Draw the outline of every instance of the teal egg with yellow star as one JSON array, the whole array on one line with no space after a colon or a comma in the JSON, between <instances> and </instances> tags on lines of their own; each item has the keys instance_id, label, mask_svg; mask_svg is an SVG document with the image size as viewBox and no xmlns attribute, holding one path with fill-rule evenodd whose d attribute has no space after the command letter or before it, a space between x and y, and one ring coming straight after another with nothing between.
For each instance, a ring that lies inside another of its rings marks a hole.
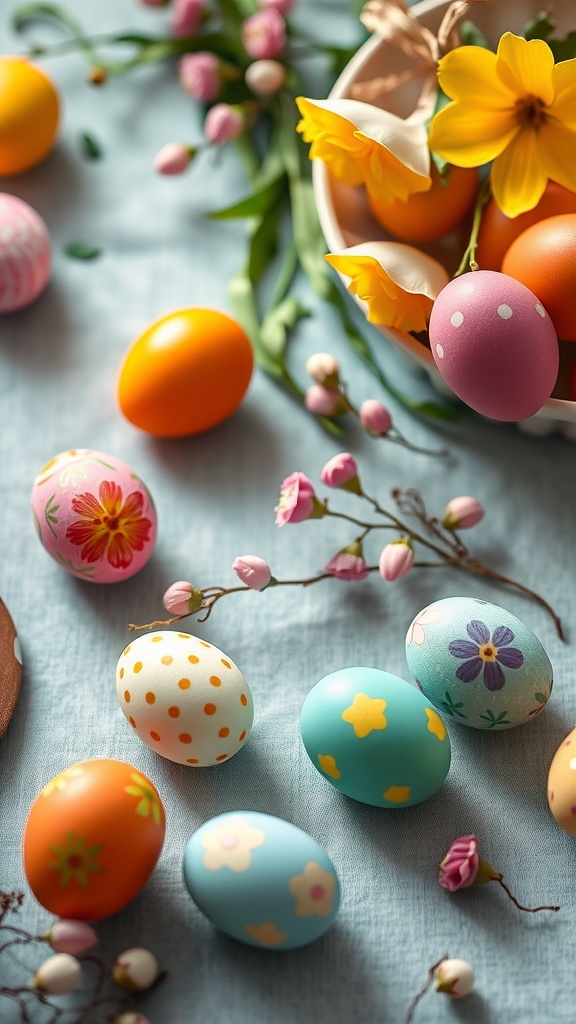
<instances>
[{"instance_id":1,"label":"teal egg with yellow star","mask_svg":"<svg viewBox=\"0 0 576 1024\"><path fill-rule=\"evenodd\" d=\"M358 802L391 809L413 806L429 798L440 789L449 771L451 756L450 740L443 720L434 706L414 685L385 671L367 667L347 667L326 675L309 692L301 708L300 729L303 743L309 757L320 774L339 791Z\"/></svg>"}]
</instances>

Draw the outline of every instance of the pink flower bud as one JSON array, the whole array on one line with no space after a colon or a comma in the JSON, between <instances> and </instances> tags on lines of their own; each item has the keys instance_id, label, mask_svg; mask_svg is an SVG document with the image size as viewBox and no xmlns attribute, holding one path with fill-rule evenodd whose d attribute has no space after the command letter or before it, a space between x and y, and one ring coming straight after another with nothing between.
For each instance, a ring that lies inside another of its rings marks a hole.
<instances>
[{"instance_id":1,"label":"pink flower bud","mask_svg":"<svg viewBox=\"0 0 576 1024\"><path fill-rule=\"evenodd\" d=\"M178 143L168 143L159 150L154 159L154 169L159 173L165 175L178 175L184 172L188 167L196 152L194 148Z\"/></svg>"},{"instance_id":2,"label":"pink flower bud","mask_svg":"<svg viewBox=\"0 0 576 1024\"><path fill-rule=\"evenodd\" d=\"M247 53L255 59L265 59L277 57L283 51L286 41L285 21L280 12L274 6L262 10L245 20L241 28L242 42Z\"/></svg>"},{"instance_id":3,"label":"pink flower bud","mask_svg":"<svg viewBox=\"0 0 576 1024\"><path fill-rule=\"evenodd\" d=\"M271 571L267 562L258 556L248 555L236 557L233 563L232 568L240 580L247 586L255 590L262 590L270 584L271 576Z\"/></svg>"},{"instance_id":4,"label":"pink flower bud","mask_svg":"<svg viewBox=\"0 0 576 1024\"><path fill-rule=\"evenodd\" d=\"M172 35L179 38L182 38L196 35L200 27L204 11L204 7L203 0L174 0L174 2L170 24Z\"/></svg>"},{"instance_id":5,"label":"pink flower bud","mask_svg":"<svg viewBox=\"0 0 576 1024\"><path fill-rule=\"evenodd\" d=\"M359 411L360 422L363 428L368 432L378 437L386 435L392 426L392 418L387 408L380 401L373 399L367 399L362 404Z\"/></svg>"},{"instance_id":6,"label":"pink flower bud","mask_svg":"<svg viewBox=\"0 0 576 1024\"><path fill-rule=\"evenodd\" d=\"M202 591L194 587L191 583L184 581L178 581L170 586L163 596L163 604L167 611L174 615L186 615L198 610L202 604L203 598Z\"/></svg>"},{"instance_id":7,"label":"pink flower bud","mask_svg":"<svg viewBox=\"0 0 576 1024\"><path fill-rule=\"evenodd\" d=\"M204 124L204 129L206 137L210 143L220 145L224 144L235 139L245 130L245 116L239 108L223 103L214 105L208 112Z\"/></svg>"},{"instance_id":8,"label":"pink flower bud","mask_svg":"<svg viewBox=\"0 0 576 1024\"><path fill-rule=\"evenodd\" d=\"M115 960L112 973L114 982L118 985L131 991L144 991L150 987L159 975L158 966L155 956L145 948L136 947L127 950L120 954Z\"/></svg>"},{"instance_id":9,"label":"pink flower bud","mask_svg":"<svg viewBox=\"0 0 576 1024\"><path fill-rule=\"evenodd\" d=\"M478 873L479 863L479 846L477 837L473 835L466 835L456 839L451 843L447 853L440 863L439 885L450 891L455 891L473 885Z\"/></svg>"},{"instance_id":10,"label":"pink flower bud","mask_svg":"<svg viewBox=\"0 0 576 1024\"><path fill-rule=\"evenodd\" d=\"M317 500L311 481L302 472L294 472L284 480L281 486L281 492L279 502L275 509L276 513L275 524L280 527L288 523L298 523L310 518L319 518L326 513L325 506Z\"/></svg>"},{"instance_id":11,"label":"pink flower bud","mask_svg":"<svg viewBox=\"0 0 576 1024\"><path fill-rule=\"evenodd\" d=\"M307 409L316 415L331 416L337 416L342 415L348 410L348 406L345 400L336 389L334 390L322 384L315 384L308 388L305 395L305 404Z\"/></svg>"},{"instance_id":12,"label":"pink flower bud","mask_svg":"<svg viewBox=\"0 0 576 1024\"><path fill-rule=\"evenodd\" d=\"M72 991L80 981L81 973L81 965L76 958L66 953L58 953L44 961L34 975L29 984L30 988L35 989L46 995L61 995Z\"/></svg>"},{"instance_id":13,"label":"pink flower bud","mask_svg":"<svg viewBox=\"0 0 576 1024\"><path fill-rule=\"evenodd\" d=\"M284 86L286 75L284 66L276 60L257 60L248 67L245 73L245 80L248 87L255 95L266 96L272 96L279 92Z\"/></svg>"},{"instance_id":14,"label":"pink flower bud","mask_svg":"<svg viewBox=\"0 0 576 1024\"><path fill-rule=\"evenodd\" d=\"M57 953L80 954L85 952L97 944L98 940L97 934L91 926L83 921L64 919L58 919L42 937Z\"/></svg>"},{"instance_id":15,"label":"pink flower bud","mask_svg":"<svg viewBox=\"0 0 576 1024\"><path fill-rule=\"evenodd\" d=\"M324 571L344 581L360 581L365 579L368 575L368 569L364 558L362 545L358 540L354 542L336 554L325 567Z\"/></svg>"},{"instance_id":16,"label":"pink flower bud","mask_svg":"<svg viewBox=\"0 0 576 1024\"><path fill-rule=\"evenodd\" d=\"M473 990L475 982L475 976L470 964L460 959L450 958L442 961L434 972L434 986L436 991L444 993L453 998L461 998L470 994Z\"/></svg>"},{"instance_id":17,"label":"pink flower bud","mask_svg":"<svg viewBox=\"0 0 576 1024\"><path fill-rule=\"evenodd\" d=\"M290 13L294 5L294 0L260 0L260 5L262 9L274 9L283 15Z\"/></svg>"},{"instance_id":18,"label":"pink flower bud","mask_svg":"<svg viewBox=\"0 0 576 1024\"><path fill-rule=\"evenodd\" d=\"M350 453L340 453L328 461L323 468L320 474L320 478L322 482L326 486L334 488L342 488L357 494L363 493L360 486L356 461Z\"/></svg>"},{"instance_id":19,"label":"pink flower bud","mask_svg":"<svg viewBox=\"0 0 576 1024\"><path fill-rule=\"evenodd\" d=\"M466 529L474 526L481 521L485 513L483 506L475 498L468 496L460 496L452 499L446 507L442 520L442 525L449 530Z\"/></svg>"},{"instance_id":20,"label":"pink flower bud","mask_svg":"<svg viewBox=\"0 0 576 1024\"><path fill-rule=\"evenodd\" d=\"M208 51L200 51L196 53L187 53L180 60L178 66L179 79L182 86L189 95L200 102L211 102L219 95L221 87L220 62L216 55Z\"/></svg>"},{"instance_id":21,"label":"pink flower bud","mask_svg":"<svg viewBox=\"0 0 576 1024\"><path fill-rule=\"evenodd\" d=\"M394 581L399 579L406 575L412 567L414 562L414 554L411 543L408 539L401 539L390 543L382 550L379 561L379 568L382 578L387 581Z\"/></svg>"},{"instance_id":22,"label":"pink flower bud","mask_svg":"<svg viewBox=\"0 0 576 1024\"><path fill-rule=\"evenodd\" d=\"M306 363L306 370L315 382L328 388L337 386L339 378L339 372L340 368L337 360L330 353L316 353L309 357Z\"/></svg>"}]
</instances>

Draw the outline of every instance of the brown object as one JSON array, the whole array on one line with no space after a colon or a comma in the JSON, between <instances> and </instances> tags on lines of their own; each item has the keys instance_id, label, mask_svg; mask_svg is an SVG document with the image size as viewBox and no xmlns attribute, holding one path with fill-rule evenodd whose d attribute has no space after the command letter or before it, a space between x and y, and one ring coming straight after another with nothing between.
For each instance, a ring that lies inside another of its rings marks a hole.
<instances>
[{"instance_id":1,"label":"brown object","mask_svg":"<svg viewBox=\"0 0 576 1024\"><path fill-rule=\"evenodd\" d=\"M0 740L4 736L16 705L20 691L22 668L20 650L17 634L11 617L3 601L0 598Z\"/></svg>"}]
</instances>

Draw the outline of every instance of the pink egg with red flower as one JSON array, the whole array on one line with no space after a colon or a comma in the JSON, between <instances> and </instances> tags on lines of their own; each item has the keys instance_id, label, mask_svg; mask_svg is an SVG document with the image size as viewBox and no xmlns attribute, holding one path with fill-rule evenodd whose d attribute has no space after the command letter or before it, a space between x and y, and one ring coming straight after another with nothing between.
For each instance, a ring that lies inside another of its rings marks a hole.
<instances>
[{"instance_id":1,"label":"pink egg with red flower","mask_svg":"<svg viewBox=\"0 0 576 1024\"><path fill-rule=\"evenodd\" d=\"M460 399L477 412L496 420L509 421L526 419L537 413L551 395L558 374L559 352L557 335L549 315L537 296L519 281L499 272L478 270L456 277L440 292L432 308L429 327L430 348L437 368L448 385Z\"/></svg>"},{"instance_id":2,"label":"pink egg with red flower","mask_svg":"<svg viewBox=\"0 0 576 1024\"><path fill-rule=\"evenodd\" d=\"M59 565L72 575L92 582L103 583L119 582L134 575L146 564L152 553L157 533L157 521L154 503L146 486L127 464L112 456L89 449L72 449L59 454L48 461L35 478L31 496L32 511L38 536L45 549Z\"/></svg>"}]
</instances>

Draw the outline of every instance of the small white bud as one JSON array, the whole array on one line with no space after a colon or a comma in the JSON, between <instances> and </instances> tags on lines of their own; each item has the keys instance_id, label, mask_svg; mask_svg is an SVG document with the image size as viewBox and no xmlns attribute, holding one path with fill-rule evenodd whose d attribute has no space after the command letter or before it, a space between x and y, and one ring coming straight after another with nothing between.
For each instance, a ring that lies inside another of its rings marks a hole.
<instances>
[{"instance_id":1,"label":"small white bud","mask_svg":"<svg viewBox=\"0 0 576 1024\"><path fill-rule=\"evenodd\" d=\"M60 953L52 956L43 962L29 983L30 987L46 995L59 995L67 993L73 990L79 982L81 975L81 966L78 960L70 954Z\"/></svg>"},{"instance_id":2,"label":"small white bud","mask_svg":"<svg viewBox=\"0 0 576 1024\"><path fill-rule=\"evenodd\" d=\"M131 991L143 991L149 988L157 978L159 973L157 961L151 952L144 948L137 947L126 950L116 958L113 967L113 979L116 984Z\"/></svg>"},{"instance_id":3,"label":"small white bud","mask_svg":"<svg viewBox=\"0 0 576 1024\"><path fill-rule=\"evenodd\" d=\"M460 959L445 959L436 969L434 973L434 984L437 991L442 992L454 998L461 998L470 994L474 988L475 978L473 970L468 963Z\"/></svg>"}]
</instances>

